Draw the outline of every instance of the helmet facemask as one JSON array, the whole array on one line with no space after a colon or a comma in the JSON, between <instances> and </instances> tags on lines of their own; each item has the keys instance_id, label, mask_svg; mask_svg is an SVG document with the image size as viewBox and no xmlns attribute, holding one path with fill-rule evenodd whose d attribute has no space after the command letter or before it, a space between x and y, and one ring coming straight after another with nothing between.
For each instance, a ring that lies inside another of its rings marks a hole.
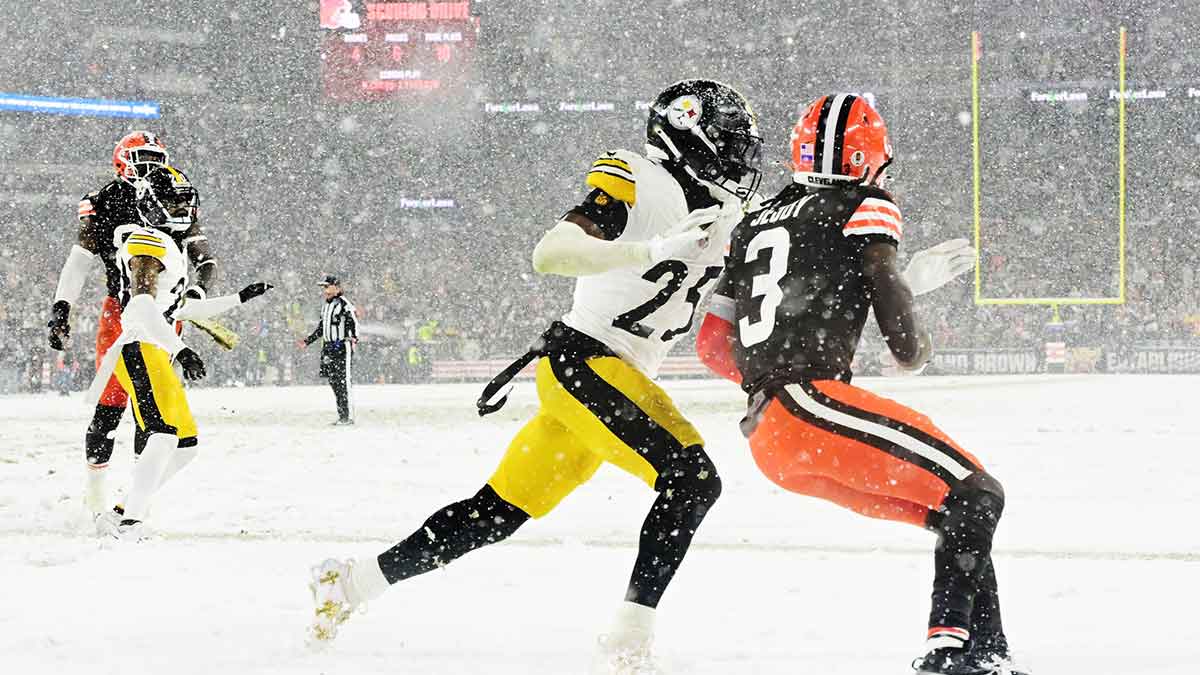
<instances>
[{"instance_id":1,"label":"helmet facemask","mask_svg":"<svg viewBox=\"0 0 1200 675\"><path fill-rule=\"evenodd\" d=\"M718 187L746 200L757 191L762 179L761 165L763 140L753 131L726 129L716 125L710 125L705 135L712 143L712 148L717 158L718 175L707 179Z\"/></svg>"},{"instance_id":2,"label":"helmet facemask","mask_svg":"<svg viewBox=\"0 0 1200 675\"><path fill-rule=\"evenodd\" d=\"M143 178L155 169L167 164L168 157L166 152L153 146L147 146L128 150L125 154L127 164L131 167L138 178Z\"/></svg>"},{"instance_id":3,"label":"helmet facemask","mask_svg":"<svg viewBox=\"0 0 1200 675\"><path fill-rule=\"evenodd\" d=\"M135 131L122 138L114 150L113 161L117 174L120 178L131 183L147 176L155 169L169 165L169 155L164 145L157 135L144 131Z\"/></svg>"},{"instance_id":4,"label":"helmet facemask","mask_svg":"<svg viewBox=\"0 0 1200 675\"><path fill-rule=\"evenodd\" d=\"M182 174L164 176L169 169L164 166L137 181L138 198L137 205L139 214L145 224L153 228L171 231L185 231L193 225L197 217L198 205L198 193Z\"/></svg>"}]
</instances>

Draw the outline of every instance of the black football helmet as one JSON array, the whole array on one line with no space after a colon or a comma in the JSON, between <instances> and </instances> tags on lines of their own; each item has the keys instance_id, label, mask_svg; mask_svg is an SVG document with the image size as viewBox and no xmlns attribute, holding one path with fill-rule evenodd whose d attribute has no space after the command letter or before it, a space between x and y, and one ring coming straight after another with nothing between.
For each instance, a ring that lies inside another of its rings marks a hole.
<instances>
[{"instance_id":1,"label":"black football helmet","mask_svg":"<svg viewBox=\"0 0 1200 675\"><path fill-rule=\"evenodd\" d=\"M756 116L745 98L730 86L713 80L689 79L677 82L658 95L650 109L647 127L647 143L666 154L668 158L679 163L695 177L713 184L744 199L756 192L763 176L760 169L763 141L758 129Z\"/></svg>"},{"instance_id":2,"label":"black football helmet","mask_svg":"<svg viewBox=\"0 0 1200 675\"><path fill-rule=\"evenodd\" d=\"M147 226L168 231L185 231L196 222L199 197L197 192L187 177L180 171L168 165L164 165L150 171L145 177L136 180L135 185L137 192L137 210L142 220Z\"/></svg>"}]
</instances>

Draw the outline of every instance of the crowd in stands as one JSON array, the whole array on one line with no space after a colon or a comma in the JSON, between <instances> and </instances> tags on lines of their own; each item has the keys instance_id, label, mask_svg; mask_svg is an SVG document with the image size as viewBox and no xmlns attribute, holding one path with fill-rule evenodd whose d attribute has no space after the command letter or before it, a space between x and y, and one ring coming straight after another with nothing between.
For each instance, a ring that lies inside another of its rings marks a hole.
<instances>
[{"instance_id":1,"label":"crowd in stands","mask_svg":"<svg viewBox=\"0 0 1200 675\"><path fill-rule=\"evenodd\" d=\"M0 391L58 381L59 372L90 376L96 310L102 293L98 263L73 314L73 348L65 357L46 348L44 328L60 268L75 234L75 202L107 180L108 156L116 139L139 123L158 131L201 192L201 215L221 265L217 292L233 292L254 280L270 281L276 290L225 319L243 340L234 352L218 353L201 334L188 337L211 360L214 383L307 382L316 378L315 354L294 345L316 325L321 301L317 281L327 273L341 276L362 323L360 381L397 381L426 376L432 360L514 357L570 304L570 280L533 274L528 255L541 233L585 194L581 180L595 155L613 148L641 149L647 100L676 76L707 74L734 83L756 106L767 141L766 191L778 190L788 179L786 138L801 104L836 87L870 88L891 129L897 153L894 188L906 220L904 255L973 232L969 70L964 40L977 21L1037 24L1028 39L1058 45L1074 27L1041 25L1014 6L983 18L931 11L934 3L885 3L871 18L885 37L853 62L808 63L823 56L806 49L805 18L837 9L814 5L787 21L697 35L696 26L742 25L739 3L688 3L689 13L662 15L658 2L628 7L619 37L604 31L610 19L592 3L491 0L484 5L474 81L455 97L428 107L413 103L335 104L320 100L320 63L296 58L295 40L307 40L316 22L301 6L263 3L252 17L215 12L190 36L151 26L118 52L104 45L120 21L79 24L82 59L63 62L49 45L24 44L29 56L56 73L57 90L25 73L2 73L32 93L104 95L116 86L127 97L169 99L162 120L137 121L3 114L0 120L0 233ZM984 41L984 66L1010 75L984 80L981 293L987 297L1112 297L1120 294L1114 102L1098 96L1083 106L1034 106L1021 78L1068 78L1089 62L1079 55L1107 43L1117 21L1096 19L1093 38L1063 58L1031 57L1031 45ZM1170 152L1174 145L1195 145L1185 109L1143 102L1129 127L1126 303L1115 306L1062 306L1069 343L1093 346L1147 342L1195 342L1200 331L1196 238L1187 232L1200 218L1190 154ZM1053 314L1049 307L978 306L969 275L919 302L939 348L1039 348ZM160 92L130 73L166 58L195 61L205 87ZM610 46L674 41L648 62ZM542 104L537 114L488 112L487 102ZM613 111L563 112L558 101L615 103ZM280 38L268 40L253 26L278 22ZM597 31L561 31L582 21ZM114 18L128 10L111 1Z\"/></svg>"}]
</instances>

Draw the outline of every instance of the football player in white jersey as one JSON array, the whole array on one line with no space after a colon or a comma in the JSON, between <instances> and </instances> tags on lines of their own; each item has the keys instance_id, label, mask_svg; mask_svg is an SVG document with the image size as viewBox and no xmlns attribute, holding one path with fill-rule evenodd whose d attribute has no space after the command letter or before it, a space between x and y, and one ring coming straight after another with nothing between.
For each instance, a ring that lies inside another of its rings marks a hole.
<instances>
[{"instance_id":1,"label":"football player in white jersey","mask_svg":"<svg viewBox=\"0 0 1200 675\"><path fill-rule=\"evenodd\" d=\"M192 223L196 201L194 188L180 171L165 165L137 180L137 213L142 222L115 227L114 242L121 271L122 332L104 358L85 400L93 406L113 374L132 401L137 425L147 436L145 448L135 467L133 482L122 511L103 513L98 523L102 533L126 540L138 540L144 537L143 522L152 496L164 482L196 456L197 430L180 380L171 364L178 363L188 380L199 380L206 375L201 357L185 345L175 329L175 321L214 316L262 294L272 286L256 282L236 294L205 299L184 299L188 286L187 259L169 233Z\"/></svg>"},{"instance_id":2,"label":"football player in white jersey","mask_svg":"<svg viewBox=\"0 0 1200 675\"><path fill-rule=\"evenodd\" d=\"M745 99L729 86L709 80L685 80L660 93L648 115L646 155L620 150L596 158L585 180L591 192L541 239L532 256L537 272L578 277L571 311L547 330L534 348L493 380L478 403L481 415L497 410L506 400L509 379L536 358L540 410L513 439L494 474L475 496L437 510L411 536L374 558L355 563L330 560L315 568L312 587L317 613L309 635L315 641L330 640L355 607L382 594L391 584L437 568L470 551L507 538L530 519L544 516L607 461L639 478L659 494L642 527L639 552L615 628L603 642L602 656L620 673L649 661L656 606L681 562L700 523L721 492L721 482L697 432L653 379L675 341L690 331L697 305L720 273L729 235L758 186L761 143L755 116Z\"/></svg>"}]
</instances>

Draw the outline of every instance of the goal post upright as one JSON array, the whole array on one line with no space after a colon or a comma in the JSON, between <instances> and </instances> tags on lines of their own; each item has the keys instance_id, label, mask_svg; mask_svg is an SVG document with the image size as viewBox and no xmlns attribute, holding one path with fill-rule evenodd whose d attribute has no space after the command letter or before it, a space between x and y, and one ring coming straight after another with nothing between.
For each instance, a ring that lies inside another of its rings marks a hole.
<instances>
[{"instance_id":1,"label":"goal post upright","mask_svg":"<svg viewBox=\"0 0 1200 675\"><path fill-rule=\"evenodd\" d=\"M1126 105L1126 79L1127 35L1126 26L1120 26L1119 61L1118 132L1118 157L1119 193L1118 197L1119 241L1119 299L1123 305L1126 298Z\"/></svg>"},{"instance_id":2,"label":"goal post upright","mask_svg":"<svg viewBox=\"0 0 1200 675\"><path fill-rule=\"evenodd\" d=\"M981 183L980 139L979 129L980 125L979 76L980 40L980 31L974 31L971 36L972 92L972 147L973 169L973 224L976 259L975 264L975 284L974 297L977 305L982 300L981 217L980 203Z\"/></svg>"}]
</instances>

